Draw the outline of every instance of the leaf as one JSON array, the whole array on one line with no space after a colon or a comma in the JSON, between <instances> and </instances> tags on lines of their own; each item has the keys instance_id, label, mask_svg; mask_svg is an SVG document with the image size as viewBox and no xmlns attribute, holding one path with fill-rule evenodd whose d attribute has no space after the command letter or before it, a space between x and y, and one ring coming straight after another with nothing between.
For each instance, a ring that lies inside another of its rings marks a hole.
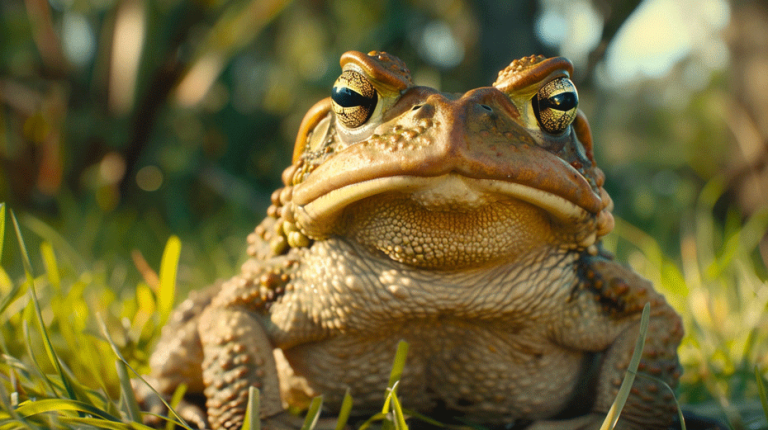
<instances>
[{"instance_id":1,"label":"leaf","mask_svg":"<svg viewBox=\"0 0 768 430\"><path fill-rule=\"evenodd\" d=\"M161 261L159 277L159 287L157 304L160 317L159 325L164 325L168 318L172 310L174 302L177 270L181 249L181 240L176 236L171 236L168 240L165 247Z\"/></svg>"},{"instance_id":2,"label":"leaf","mask_svg":"<svg viewBox=\"0 0 768 430\"><path fill-rule=\"evenodd\" d=\"M650 308L650 303L646 303L643 309L640 324L640 331L636 343L635 348L625 375L616 398L614 402L609 410L600 430L606 430L613 429L617 422L628 397L633 384L642 355L649 324Z\"/></svg>"}]
</instances>

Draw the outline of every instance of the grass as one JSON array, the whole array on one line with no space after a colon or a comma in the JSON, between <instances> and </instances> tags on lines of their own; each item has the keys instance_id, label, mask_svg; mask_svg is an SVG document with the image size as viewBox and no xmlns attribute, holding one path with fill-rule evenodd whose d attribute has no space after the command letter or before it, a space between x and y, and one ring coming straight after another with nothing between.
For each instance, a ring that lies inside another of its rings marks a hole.
<instances>
[{"instance_id":1,"label":"grass","mask_svg":"<svg viewBox=\"0 0 768 430\"><path fill-rule=\"evenodd\" d=\"M147 373L147 354L168 317L176 297L176 276L183 269L181 240L171 235L154 272L151 263L136 269L142 280L126 285L117 282L131 277L115 276L115 268L82 257L53 229L41 227L41 221L24 216L22 224L0 203L0 429L75 428L144 429L129 382L134 372ZM755 254L759 241L768 229L768 210L756 213L743 223L734 213L719 227L710 212L719 191L715 183L705 190L682 236L679 256L669 257L660 250L657 242L636 228L620 221L606 244L667 295L668 301L682 314L687 332L679 352L685 371L677 397L686 409L727 422L734 429L768 429L768 403L764 381L768 372L768 284L764 267ZM408 346L400 346L381 412L362 424L363 428L378 426L385 429L406 429L405 417L422 417L401 407L396 390ZM336 428L344 428L353 401L348 396ZM311 429L319 415L309 412L303 428ZM259 429L258 419L249 419L245 428ZM13 249L19 249L13 257L22 264L8 264ZM321 399L316 399L310 410L319 411ZM258 406L258 396L252 392L251 403ZM26 250L27 243L37 243L35 249ZM35 232L31 241L23 236Z\"/></svg>"}]
</instances>

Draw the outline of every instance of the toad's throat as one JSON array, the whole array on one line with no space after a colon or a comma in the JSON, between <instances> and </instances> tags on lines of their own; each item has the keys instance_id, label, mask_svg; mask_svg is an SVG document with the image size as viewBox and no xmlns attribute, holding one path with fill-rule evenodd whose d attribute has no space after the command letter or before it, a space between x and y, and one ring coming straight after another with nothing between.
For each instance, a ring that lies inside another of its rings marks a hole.
<instances>
[{"instance_id":1,"label":"toad's throat","mask_svg":"<svg viewBox=\"0 0 768 430\"><path fill-rule=\"evenodd\" d=\"M344 209L357 202L376 195L391 193L405 194L428 209L462 211L471 211L483 205L498 201L512 199L522 201L542 209L561 222L577 224L593 216L588 211L560 196L521 184L491 179L481 179L471 178L454 173L432 177L406 176L395 176L379 178L348 185L331 191L296 209L296 218L303 229L313 236L325 236L321 231L331 226Z\"/></svg>"}]
</instances>

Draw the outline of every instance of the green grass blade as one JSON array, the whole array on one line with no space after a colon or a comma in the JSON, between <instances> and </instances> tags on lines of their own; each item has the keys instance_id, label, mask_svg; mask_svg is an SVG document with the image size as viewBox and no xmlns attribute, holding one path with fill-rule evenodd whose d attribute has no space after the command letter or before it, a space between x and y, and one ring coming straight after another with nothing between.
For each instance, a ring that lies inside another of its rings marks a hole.
<instances>
[{"instance_id":1,"label":"green grass blade","mask_svg":"<svg viewBox=\"0 0 768 430\"><path fill-rule=\"evenodd\" d=\"M392 407L394 414L395 418L394 423L395 430L408 430L408 426L407 426L403 412L402 407L396 394L393 389L392 394Z\"/></svg>"},{"instance_id":2,"label":"green grass blade","mask_svg":"<svg viewBox=\"0 0 768 430\"><path fill-rule=\"evenodd\" d=\"M10 292L6 295L0 303L0 314L4 312L8 306L16 300L21 294L21 287L25 284L19 283L15 283L13 287ZM4 241L5 223L5 203L0 203L0 260L1 260Z\"/></svg>"},{"instance_id":3,"label":"green grass blade","mask_svg":"<svg viewBox=\"0 0 768 430\"><path fill-rule=\"evenodd\" d=\"M52 246L49 242L45 241L40 244L40 249L43 260L50 285L54 288L57 294L61 294L61 286L59 270L55 254Z\"/></svg>"},{"instance_id":4,"label":"green grass blade","mask_svg":"<svg viewBox=\"0 0 768 430\"><path fill-rule=\"evenodd\" d=\"M623 380L616 398L609 411L600 429L601 430L608 430L614 428L628 397L633 384L642 355L649 324L650 310L650 304L647 302L643 309L640 324L640 331L636 343L633 355L630 361L624 380Z\"/></svg>"},{"instance_id":5,"label":"green grass blade","mask_svg":"<svg viewBox=\"0 0 768 430\"><path fill-rule=\"evenodd\" d=\"M323 396L318 396L313 398L302 426L300 430L313 430L319 418L322 406L323 400Z\"/></svg>"},{"instance_id":6,"label":"green grass blade","mask_svg":"<svg viewBox=\"0 0 768 430\"><path fill-rule=\"evenodd\" d=\"M41 309L37 297L34 285L34 279L32 273L32 267L18 222L13 211L11 211L11 218L12 218L18 242L20 247L24 269L27 281L30 287L29 289L34 307L37 321L43 340L44 348L49 359L60 376L68 396L71 400L77 400L68 377L63 371L58 358L54 350L46 329L42 316Z\"/></svg>"},{"instance_id":7,"label":"green grass blade","mask_svg":"<svg viewBox=\"0 0 768 430\"><path fill-rule=\"evenodd\" d=\"M755 366L755 370L754 370L757 383L758 390L761 403L766 418L768 421L768 396L766 393L766 388L762 377L759 371L758 366Z\"/></svg>"},{"instance_id":8,"label":"green grass blade","mask_svg":"<svg viewBox=\"0 0 768 430\"><path fill-rule=\"evenodd\" d=\"M150 388L158 397L171 414L173 414L179 421L179 425L189 430L192 430L188 423L180 416L176 412L162 396L132 367L122 355L112 339L109 335L106 325L100 315L97 315L97 319L104 337L110 346L113 352L124 365L135 374L137 378Z\"/></svg>"},{"instance_id":9,"label":"green grass blade","mask_svg":"<svg viewBox=\"0 0 768 430\"><path fill-rule=\"evenodd\" d=\"M337 419L335 430L344 430L348 421L352 409L353 403L353 399L350 393L349 387L347 389L345 395L343 399Z\"/></svg>"},{"instance_id":10,"label":"green grass blade","mask_svg":"<svg viewBox=\"0 0 768 430\"><path fill-rule=\"evenodd\" d=\"M187 385L184 383L180 383L176 388L170 400L169 405L169 410L176 410L183 400L187 390ZM175 423L170 420L166 421L166 430L173 430L175 427Z\"/></svg>"},{"instance_id":11,"label":"green grass blade","mask_svg":"<svg viewBox=\"0 0 768 430\"><path fill-rule=\"evenodd\" d=\"M28 285L26 282L18 282L13 285L11 290L0 302L0 314L6 311L7 308L18 299L23 296L25 292L22 288Z\"/></svg>"},{"instance_id":12,"label":"green grass blade","mask_svg":"<svg viewBox=\"0 0 768 430\"><path fill-rule=\"evenodd\" d=\"M249 388L248 403L245 414L243 426L242 425L241 430L261 430L260 413L260 393L257 387L251 386Z\"/></svg>"},{"instance_id":13,"label":"green grass blade","mask_svg":"<svg viewBox=\"0 0 768 430\"><path fill-rule=\"evenodd\" d=\"M4 241L5 223L5 203L0 203L0 263L2 260L2 254Z\"/></svg>"},{"instance_id":14,"label":"green grass blade","mask_svg":"<svg viewBox=\"0 0 768 430\"><path fill-rule=\"evenodd\" d=\"M132 421L137 422L141 422L141 416L136 397L130 382L130 378L128 374L128 371L124 363L119 360L115 361L120 387L120 394L125 410L127 417Z\"/></svg>"},{"instance_id":15,"label":"green grass blade","mask_svg":"<svg viewBox=\"0 0 768 430\"><path fill-rule=\"evenodd\" d=\"M126 423L106 421L98 418L78 417L59 417L60 422L73 425L73 428L94 428L112 430L154 430L153 428L137 422Z\"/></svg>"},{"instance_id":16,"label":"green grass blade","mask_svg":"<svg viewBox=\"0 0 768 430\"><path fill-rule=\"evenodd\" d=\"M3 414L2 419L12 419L21 426L22 426L28 429L34 428L22 418L17 412L15 406L9 398L7 393L2 389L0 389L0 404L3 406L4 410L0 411Z\"/></svg>"},{"instance_id":17,"label":"green grass blade","mask_svg":"<svg viewBox=\"0 0 768 430\"><path fill-rule=\"evenodd\" d=\"M17 413L24 417L28 417L42 413L70 411L84 413L114 422L120 422L120 419L94 406L87 403L75 400L65 399L42 399L42 400L22 402L16 409Z\"/></svg>"},{"instance_id":18,"label":"green grass blade","mask_svg":"<svg viewBox=\"0 0 768 430\"><path fill-rule=\"evenodd\" d=\"M51 381L42 369L32 348L31 338L29 332L28 320L24 320L22 323L22 333L25 343L26 352L32 363L33 369L41 381L47 385L48 391L58 396L58 392Z\"/></svg>"},{"instance_id":19,"label":"green grass blade","mask_svg":"<svg viewBox=\"0 0 768 430\"><path fill-rule=\"evenodd\" d=\"M397 381L399 381L402 375L405 364L408 351L409 345L405 340L401 340L398 344L396 353L388 384L388 388L392 389Z\"/></svg>"},{"instance_id":20,"label":"green grass blade","mask_svg":"<svg viewBox=\"0 0 768 430\"><path fill-rule=\"evenodd\" d=\"M378 421L381 421L387 418L387 414L385 413L381 413L381 412L372 416L361 425L358 429L359 430L366 430L374 423Z\"/></svg>"},{"instance_id":21,"label":"green grass blade","mask_svg":"<svg viewBox=\"0 0 768 430\"><path fill-rule=\"evenodd\" d=\"M78 272L84 272L88 270L89 266L75 248L58 232L52 227L41 220L28 214L21 215L21 221L23 225L38 236L43 238L54 246L54 248L65 255L67 260L76 267Z\"/></svg>"},{"instance_id":22,"label":"green grass blade","mask_svg":"<svg viewBox=\"0 0 768 430\"><path fill-rule=\"evenodd\" d=\"M387 389L385 395L385 400L382 409L382 414L387 414L390 409L390 404L392 395L395 390L402 375L407 356L409 345L405 340L400 340L398 344L393 364L391 371Z\"/></svg>"},{"instance_id":23,"label":"green grass blade","mask_svg":"<svg viewBox=\"0 0 768 430\"><path fill-rule=\"evenodd\" d=\"M436 420L410 409L404 408L403 413L414 419L425 422L433 426L443 428L448 426Z\"/></svg>"},{"instance_id":24,"label":"green grass blade","mask_svg":"<svg viewBox=\"0 0 768 430\"><path fill-rule=\"evenodd\" d=\"M672 397L676 405L679 420L681 429L679 430L685 430L687 429L681 407L674 390L665 381L653 376L641 373L637 373L637 376L643 378L655 381L663 386L671 393L673 397Z\"/></svg>"},{"instance_id":25,"label":"green grass blade","mask_svg":"<svg viewBox=\"0 0 768 430\"><path fill-rule=\"evenodd\" d=\"M178 266L181 249L181 240L176 236L171 236L168 240L165 247L161 261L159 277L159 287L157 303L160 320L159 325L164 325L172 311L174 302L177 270Z\"/></svg>"}]
</instances>

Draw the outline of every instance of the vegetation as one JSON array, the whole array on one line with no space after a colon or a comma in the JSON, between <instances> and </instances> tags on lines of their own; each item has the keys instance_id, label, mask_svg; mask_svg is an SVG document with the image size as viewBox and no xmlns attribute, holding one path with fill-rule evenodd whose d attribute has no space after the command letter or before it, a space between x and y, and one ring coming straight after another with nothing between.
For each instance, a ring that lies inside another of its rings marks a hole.
<instances>
[{"instance_id":1,"label":"vegetation","mask_svg":"<svg viewBox=\"0 0 768 430\"><path fill-rule=\"evenodd\" d=\"M684 409L727 422L733 429L768 429L765 383L768 378L768 207L759 192L746 202L745 171L729 171L734 146L731 134L751 136L729 86L728 64L712 65L706 61L729 56L710 47L725 46L713 17L726 0L679 0L695 30L695 44L662 75L610 82L610 50L630 23L640 0L614 1L610 12L599 8L607 2L583 0L557 1L472 2L461 0L396 0L371 3L364 0L0 0L0 204L0 262L0 428L143 428L128 385L135 372L146 373L148 354L174 303L190 290L235 273L244 256L244 238L260 220L292 152L292 142L304 111L327 94L338 73L338 56L347 49L390 51L406 61L418 83L456 92L488 84L511 59L534 53L567 54L575 63L581 103L595 133L595 151L619 218L615 231L605 239L607 247L656 285L683 317L687 333L679 353L685 370L677 396ZM367 423L400 429L402 416L415 415L398 407L394 378L382 413ZM579 48L573 24L585 19L603 32ZM545 37L551 28L565 29L557 40ZM658 34L659 28L644 29L645 34ZM705 15L713 22L695 21Z\"/></svg>"},{"instance_id":2,"label":"vegetation","mask_svg":"<svg viewBox=\"0 0 768 430\"><path fill-rule=\"evenodd\" d=\"M181 243L174 235L167 241L157 275L152 268L142 267L144 280L116 296L108 282L115 272L100 264L86 270L76 270L79 259L63 244L61 250L51 244L63 241L52 229L44 230L54 236L43 236L32 260L15 215L10 214L24 269L24 277L13 281L5 270L0 270L0 289L3 298L0 304L0 346L3 355L0 364L0 428L77 428L84 425L102 428L142 428L129 382L135 373L146 373L147 353L172 308ZM726 420L735 430L768 428L768 403L765 398L765 375L768 362L768 283L756 275L761 269L753 253L759 237L768 229L768 211L757 213L744 223L732 221L719 230L709 213L708 201L715 190L712 184L702 196L694 229L681 239L681 265L664 255L656 241L625 222L619 222L608 246L625 255L642 274L652 280L683 315L687 334L679 351L685 371L678 397L683 406L704 415ZM383 413L372 417L371 421L392 419L391 425L398 427L403 415L395 396L389 396ZM5 207L0 214L0 241L5 230ZM26 223L36 227L37 221L27 217ZM390 386L396 383L396 365Z\"/></svg>"}]
</instances>

